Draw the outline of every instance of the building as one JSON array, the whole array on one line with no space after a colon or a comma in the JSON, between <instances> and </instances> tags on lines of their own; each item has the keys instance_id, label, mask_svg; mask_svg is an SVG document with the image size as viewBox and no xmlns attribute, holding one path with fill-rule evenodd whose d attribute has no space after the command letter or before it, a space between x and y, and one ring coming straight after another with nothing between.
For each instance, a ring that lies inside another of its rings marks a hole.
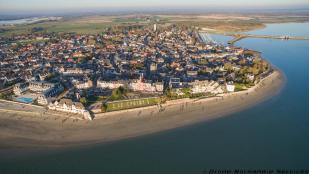
<instances>
[{"instance_id":1,"label":"building","mask_svg":"<svg viewBox=\"0 0 309 174\"><path fill-rule=\"evenodd\" d=\"M152 74L153 73L157 71L157 63L156 62L152 62L149 66L149 70Z\"/></svg>"},{"instance_id":2,"label":"building","mask_svg":"<svg viewBox=\"0 0 309 174\"><path fill-rule=\"evenodd\" d=\"M46 80L46 78L49 76L49 72L43 71L45 72L40 73L39 76L39 77L41 81Z\"/></svg>"},{"instance_id":3,"label":"building","mask_svg":"<svg viewBox=\"0 0 309 174\"><path fill-rule=\"evenodd\" d=\"M206 81L201 81L197 80L188 84L191 86L191 91L193 94L200 93L212 93L214 94L223 93L223 89L222 91L221 87L218 82L205 80Z\"/></svg>"},{"instance_id":4,"label":"building","mask_svg":"<svg viewBox=\"0 0 309 174\"><path fill-rule=\"evenodd\" d=\"M144 82L140 80L135 80L131 81L128 85L128 88L131 90L138 92L142 92L155 93L162 93L164 88L163 85L163 83L161 82L152 83L148 82Z\"/></svg>"},{"instance_id":5,"label":"building","mask_svg":"<svg viewBox=\"0 0 309 174\"><path fill-rule=\"evenodd\" d=\"M170 89L175 88L180 88L182 85L181 81L180 83L180 78L170 78L169 83L169 87Z\"/></svg>"},{"instance_id":6,"label":"building","mask_svg":"<svg viewBox=\"0 0 309 174\"><path fill-rule=\"evenodd\" d=\"M105 88L114 89L125 86L126 83L127 85L127 82L123 80L111 81L97 80L97 87L99 88L103 88L103 89Z\"/></svg>"},{"instance_id":7,"label":"building","mask_svg":"<svg viewBox=\"0 0 309 174\"><path fill-rule=\"evenodd\" d=\"M235 86L233 82L231 81L229 82L227 82L226 85L227 92L234 92L235 90Z\"/></svg>"},{"instance_id":8,"label":"building","mask_svg":"<svg viewBox=\"0 0 309 174\"><path fill-rule=\"evenodd\" d=\"M52 83L41 82L37 82L33 81L29 83L29 90L35 92L42 92L52 88L56 85Z\"/></svg>"},{"instance_id":9,"label":"building","mask_svg":"<svg viewBox=\"0 0 309 174\"><path fill-rule=\"evenodd\" d=\"M85 119L91 120L93 119L90 114L88 110L86 110L82 103L78 102L74 102L70 99L62 99L58 102L58 101L53 102L55 103L51 103L48 105L48 109L57 111L66 112L70 113L79 114L83 116L82 118Z\"/></svg>"},{"instance_id":10,"label":"building","mask_svg":"<svg viewBox=\"0 0 309 174\"><path fill-rule=\"evenodd\" d=\"M73 80L73 82L74 86L78 89L88 89L92 87L93 87L93 82L89 79L87 80Z\"/></svg>"},{"instance_id":11,"label":"building","mask_svg":"<svg viewBox=\"0 0 309 174\"><path fill-rule=\"evenodd\" d=\"M161 82L152 83L150 82L144 82L142 73L140 77L138 80L133 80L129 82L128 87L131 90L139 92L152 92L162 93L164 88L163 83Z\"/></svg>"},{"instance_id":12,"label":"building","mask_svg":"<svg viewBox=\"0 0 309 174\"><path fill-rule=\"evenodd\" d=\"M18 95L23 95L21 94L29 89L29 84L27 83L17 83L16 85L15 83L13 90L14 94L20 96Z\"/></svg>"},{"instance_id":13,"label":"building","mask_svg":"<svg viewBox=\"0 0 309 174\"><path fill-rule=\"evenodd\" d=\"M60 93L64 91L64 87L60 84L55 84L53 87L46 90L42 92L38 95L38 104L43 105L48 105L46 104L50 103L56 99L56 96Z\"/></svg>"},{"instance_id":14,"label":"building","mask_svg":"<svg viewBox=\"0 0 309 174\"><path fill-rule=\"evenodd\" d=\"M67 69L63 68L60 68L60 72L61 72L65 75L81 75L85 73L83 70L84 69L78 68L65 68Z\"/></svg>"}]
</instances>

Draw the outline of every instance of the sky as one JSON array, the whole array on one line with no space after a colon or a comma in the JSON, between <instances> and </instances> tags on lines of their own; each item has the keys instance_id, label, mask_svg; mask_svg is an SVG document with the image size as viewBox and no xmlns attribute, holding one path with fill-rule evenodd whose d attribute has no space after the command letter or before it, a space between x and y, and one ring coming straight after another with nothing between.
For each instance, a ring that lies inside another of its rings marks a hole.
<instances>
[{"instance_id":1,"label":"sky","mask_svg":"<svg viewBox=\"0 0 309 174\"><path fill-rule=\"evenodd\" d=\"M30 11L28 12L39 11L47 11L76 10L97 9L101 8L105 9L112 8L154 8L158 7L183 8L203 8L201 7L210 8L220 8L224 9L231 8L253 8L251 9L260 8L275 8L273 9L282 8L309 8L309 0L0 0L0 11L4 12Z\"/></svg>"}]
</instances>

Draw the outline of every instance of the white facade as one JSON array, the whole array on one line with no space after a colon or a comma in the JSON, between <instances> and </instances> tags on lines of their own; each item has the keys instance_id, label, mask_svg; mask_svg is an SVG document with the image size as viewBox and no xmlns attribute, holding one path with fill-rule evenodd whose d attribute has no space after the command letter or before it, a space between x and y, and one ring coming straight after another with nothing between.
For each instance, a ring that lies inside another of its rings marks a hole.
<instances>
[{"instance_id":1,"label":"white facade","mask_svg":"<svg viewBox=\"0 0 309 174\"><path fill-rule=\"evenodd\" d=\"M223 91L221 87L218 82L212 81L204 80L206 81L199 81L197 80L191 83L190 84L192 93L194 94L197 93L211 93L216 94L223 93Z\"/></svg>"},{"instance_id":2,"label":"white facade","mask_svg":"<svg viewBox=\"0 0 309 174\"><path fill-rule=\"evenodd\" d=\"M114 89L119 88L121 85L122 87L126 84L125 83L124 81L104 81L98 80L97 83L97 87L101 88L105 88Z\"/></svg>"},{"instance_id":3,"label":"white facade","mask_svg":"<svg viewBox=\"0 0 309 174\"><path fill-rule=\"evenodd\" d=\"M64 75L77 74L84 74L84 71L82 69L78 68L71 68L63 69L65 68L60 68L60 73L61 71Z\"/></svg>"},{"instance_id":4,"label":"white facade","mask_svg":"<svg viewBox=\"0 0 309 174\"><path fill-rule=\"evenodd\" d=\"M22 95L22 93L28 90L28 85L19 83L15 85L13 89L14 94L20 96L18 95Z\"/></svg>"},{"instance_id":5,"label":"white facade","mask_svg":"<svg viewBox=\"0 0 309 174\"><path fill-rule=\"evenodd\" d=\"M91 80L87 80L89 81L79 81L74 84L74 86L78 89L87 89L93 87L93 84Z\"/></svg>"},{"instance_id":6,"label":"white facade","mask_svg":"<svg viewBox=\"0 0 309 174\"><path fill-rule=\"evenodd\" d=\"M234 86L233 82L229 82L227 83L226 84L226 88L228 92L234 92L235 90L235 84Z\"/></svg>"},{"instance_id":7,"label":"white facade","mask_svg":"<svg viewBox=\"0 0 309 174\"><path fill-rule=\"evenodd\" d=\"M30 82L29 85L29 90L36 92L42 92L52 88L56 85L52 83L38 82Z\"/></svg>"},{"instance_id":8,"label":"white facade","mask_svg":"<svg viewBox=\"0 0 309 174\"><path fill-rule=\"evenodd\" d=\"M52 101L52 98L50 97L45 96L44 94L40 94L40 96L39 94L37 100L38 104L42 105L46 105Z\"/></svg>"},{"instance_id":9,"label":"white facade","mask_svg":"<svg viewBox=\"0 0 309 174\"><path fill-rule=\"evenodd\" d=\"M129 88L130 89L134 91L147 92L163 92L163 83L157 82L159 83L151 83L143 82L140 80L137 80L130 82L128 86Z\"/></svg>"},{"instance_id":10,"label":"white facade","mask_svg":"<svg viewBox=\"0 0 309 174\"><path fill-rule=\"evenodd\" d=\"M49 109L52 110L60 111L65 112L73 113L82 115L85 118L83 119L87 119L92 120L92 118L89 112L84 107L80 102L72 102L72 100L68 99L61 99L59 102L57 101L53 103L50 103L48 106Z\"/></svg>"}]
</instances>

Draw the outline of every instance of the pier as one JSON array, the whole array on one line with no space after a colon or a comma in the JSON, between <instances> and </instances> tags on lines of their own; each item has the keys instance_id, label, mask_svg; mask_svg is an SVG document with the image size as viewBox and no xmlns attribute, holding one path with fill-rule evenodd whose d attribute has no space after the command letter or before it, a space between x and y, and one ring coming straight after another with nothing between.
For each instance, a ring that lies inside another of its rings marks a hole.
<instances>
[{"instance_id":1,"label":"pier","mask_svg":"<svg viewBox=\"0 0 309 174\"><path fill-rule=\"evenodd\" d=\"M238 41L243 39L246 38L267 38L272 39L289 40L309 40L309 37L295 36L290 36L286 35L282 36L263 35L259 35L245 34L232 34L230 35L226 35L229 36L235 37L232 40L228 41L228 44L232 45Z\"/></svg>"}]
</instances>

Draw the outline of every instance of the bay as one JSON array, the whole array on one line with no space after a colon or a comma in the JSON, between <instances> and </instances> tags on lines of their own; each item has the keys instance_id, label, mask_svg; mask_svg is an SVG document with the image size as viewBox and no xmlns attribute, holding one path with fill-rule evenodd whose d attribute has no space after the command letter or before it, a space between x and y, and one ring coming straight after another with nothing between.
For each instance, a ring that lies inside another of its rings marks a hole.
<instances>
[{"instance_id":1,"label":"bay","mask_svg":"<svg viewBox=\"0 0 309 174\"><path fill-rule=\"evenodd\" d=\"M149 174L195 174L201 174L213 169L309 169L309 82L308 78L309 72L309 41L274 40L268 39L245 39L240 41L235 45L262 52L262 56L283 71L288 81L280 94L265 102L243 111L218 119L168 131L140 137L123 140L110 143L81 148L50 153L40 153L4 161L0 161L0 173L107 173L115 174L119 173L134 174L138 173ZM299 36L309 36L307 23L298 24L288 23L282 24L278 28L277 24L271 24L261 31L253 31L252 33L261 32L265 34L279 34L288 33ZM216 36L215 40L220 40L220 36Z\"/></svg>"}]
</instances>

